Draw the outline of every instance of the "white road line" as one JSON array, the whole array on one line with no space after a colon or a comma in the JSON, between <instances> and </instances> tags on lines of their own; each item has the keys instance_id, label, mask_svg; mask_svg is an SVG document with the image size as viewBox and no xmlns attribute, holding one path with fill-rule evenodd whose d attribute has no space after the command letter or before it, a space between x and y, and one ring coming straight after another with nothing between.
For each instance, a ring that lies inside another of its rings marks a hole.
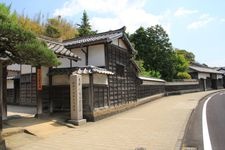
<instances>
[{"instance_id":1,"label":"white road line","mask_svg":"<svg viewBox=\"0 0 225 150\"><path fill-rule=\"evenodd\" d=\"M205 102L203 107L202 116L202 124L203 136L203 140L204 150L212 150L212 148L209 134L207 121L207 117L206 110L208 101L212 98L212 96L208 98Z\"/></svg>"}]
</instances>

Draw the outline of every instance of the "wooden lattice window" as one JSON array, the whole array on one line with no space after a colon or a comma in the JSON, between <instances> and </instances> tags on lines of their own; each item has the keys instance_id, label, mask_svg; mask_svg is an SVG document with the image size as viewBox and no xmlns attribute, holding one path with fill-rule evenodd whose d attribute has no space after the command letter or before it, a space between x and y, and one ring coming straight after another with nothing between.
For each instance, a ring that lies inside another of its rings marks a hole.
<instances>
[{"instance_id":1,"label":"wooden lattice window","mask_svg":"<svg viewBox=\"0 0 225 150\"><path fill-rule=\"evenodd\" d=\"M123 77L125 74L125 70L124 72L125 68L124 65L118 64L116 64L116 74L119 76Z\"/></svg>"}]
</instances>

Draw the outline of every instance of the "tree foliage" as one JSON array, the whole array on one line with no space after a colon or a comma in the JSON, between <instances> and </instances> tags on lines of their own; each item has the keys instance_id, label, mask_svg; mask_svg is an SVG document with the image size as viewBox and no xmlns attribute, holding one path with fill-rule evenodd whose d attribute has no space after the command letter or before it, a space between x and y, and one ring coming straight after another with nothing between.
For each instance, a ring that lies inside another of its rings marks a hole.
<instances>
[{"instance_id":1,"label":"tree foliage","mask_svg":"<svg viewBox=\"0 0 225 150\"><path fill-rule=\"evenodd\" d=\"M78 29L80 38L82 36L88 35L91 35L96 34L97 31L92 31L92 30L89 20L88 16L86 11L84 9L83 15L81 19L81 24L78 24L79 28Z\"/></svg>"},{"instance_id":2,"label":"tree foliage","mask_svg":"<svg viewBox=\"0 0 225 150\"><path fill-rule=\"evenodd\" d=\"M47 24L45 26L45 30L44 34L49 37L56 38L61 38L63 40L73 38L78 36L78 32L76 28L70 23L63 19L59 16L56 18L52 18L48 19Z\"/></svg>"},{"instance_id":3,"label":"tree foliage","mask_svg":"<svg viewBox=\"0 0 225 150\"><path fill-rule=\"evenodd\" d=\"M169 40L169 38L166 32L160 25L156 25L145 29L141 27L135 31L135 33L130 35L130 39L135 45L135 49L138 51L137 60L143 60L144 62L143 67L148 71L153 71L158 72L160 73L162 78L166 80L172 80L173 77L176 72L175 63L176 60L175 53L173 50L172 45Z\"/></svg>"},{"instance_id":4,"label":"tree foliage","mask_svg":"<svg viewBox=\"0 0 225 150\"><path fill-rule=\"evenodd\" d=\"M185 59L186 58L182 55L176 53L176 71L179 72L186 72L188 69L189 65L189 61Z\"/></svg>"},{"instance_id":5,"label":"tree foliage","mask_svg":"<svg viewBox=\"0 0 225 150\"><path fill-rule=\"evenodd\" d=\"M42 35L44 32L43 26L41 25L37 22L29 18L22 15L17 15L18 17L18 24L24 28L25 30L30 31L36 34L37 35Z\"/></svg>"},{"instance_id":6,"label":"tree foliage","mask_svg":"<svg viewBox=\"0 0 225 150\"><path fill-rule=\"evenodd\" d=\"M191 79L191 75L186 72L178 72L177 75L177 79Z\"/></svg>"},{"instance_id":7,"label":"tree foliage","mask_svg":"<svg viewBox=\"0 0 225 150\"><path fill-rule=\"evenodd\" d=\"M0 57L3 58L8 58L17 63L20 63L31 64L35 66L41 65L48 66L55 66L59 64L59 63L55 54L49 49L48 49L46 45L38 40L32 32L26 30L18 24L18 20L15 14L10 13L10 8L5 5L0 3Z\"/></svg>"},{"instance_id":8,"label":"tree foliage","mask_svg":"<svg viewBox=\"0 0 225 150\"><path fill-rule=\"evenodd\" d=\"M183 49L180 49L176 48L175 51L178 55L183 55L186 60L190 62L188 63L195 62L195 55L193 53Z\"/></svg>"},{"instance_id":9,"label":"tree foliage","mask_svg":"<svg viewBox=\"0 0 225 150\"><path fill-rule=\"evenodd\" d=\"M138 66L140 70L139 76L140 74L140 76L149 77L161 78L161 76L159 72L157 71L146 71L146 70L143 66L143 62L144 64L143 60L139 60L137 61L138 60L135 61Z\"/></svg>"},{"instance_id":10,"label":"tree foliage","mask_svg":"<svg viewBox=\"0 0 225 150\"><path fill-rule=\"evenodd\" d=\"M189 62L184 56L184 55L177 53L176 54L176 63L175 61L176 68L175 66L176 73L174 77L174 78L179 79L190 79L191 77L188 73Z\"/></svg>"}]
</instances>

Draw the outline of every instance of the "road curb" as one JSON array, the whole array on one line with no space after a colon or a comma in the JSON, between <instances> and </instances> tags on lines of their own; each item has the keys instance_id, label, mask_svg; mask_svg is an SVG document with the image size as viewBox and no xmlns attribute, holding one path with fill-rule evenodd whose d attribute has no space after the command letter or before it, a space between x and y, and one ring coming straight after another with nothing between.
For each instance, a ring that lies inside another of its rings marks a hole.
<instances>
[{"instance_id":1,"label":"road curb","mask_svg":"<svg viewBox=\"0 0 225 150\"><path fill-rule=\"evenodd\" d=\"M208 97L216 93L218 93L222 91L225 91L225 90L219 90L217 91L213 91L213 92L202 97L198 102L195 108L193 109L192 110L190 114L187 118L188 118L186 124L182 138L179 146L181 147L177 147L177 149L175 150L186 150L186 149L190 150L188 149L193 150L191 149L195 150L195 148L191 147L186 147L183 142L184 142L184 139L185 135L186 135L191 123L191 119L193 115L193 114L198 106L199 106L200 102L204 100Z\"/></svg>"}]
</instances>

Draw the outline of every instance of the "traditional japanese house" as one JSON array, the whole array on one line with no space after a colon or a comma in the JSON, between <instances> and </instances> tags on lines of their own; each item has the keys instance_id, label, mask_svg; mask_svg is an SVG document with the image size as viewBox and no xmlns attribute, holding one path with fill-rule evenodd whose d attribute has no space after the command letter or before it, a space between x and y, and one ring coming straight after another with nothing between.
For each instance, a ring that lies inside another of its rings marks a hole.
<instances>
[{"instance_id":1,"label":"traditional japanese house","mask_svg":"<svg viewBox=\"0 0 225 150\"><path fill-rule=\"evenodd\" d=\"M49 40L45 40L50 48L57 54L61 65L54 67L41 67L41 72L30 66L21 65L20 86L20 104L36 105L39 109L38 113L66 112L70 112L70 75L74 73L82 75L82 90L83 112L84 118L93 121L100 119L104 117L136 106L138 99L165 92L165 81L163 80L140 78L138 76L139 69L132 58L136 52L129 41L125 33L125 27L120 29L72 39L63 41L63 43L53 42ZM37 90L40 86L36 85L38 79L37 75L38 71L41 76L42 88Z\"/></svg>"},{"instance_id":2,"label":"traditional japanese house","mask_svg":"<svg viewBox=\"0 0 225 150\"><path fill-rule=\"evenodd\" d=\"M200 83L200 89L206 90L215 89L223 88L223 79L222 75L223 73L213 68L208 67L208 66L196 63L192 63L189 67L189 73L192 77L194 79L198 79Z\"/></svg>"},{"instance_id":3,"label":"traditional japanese house","mask_svg":"<svg viewBox=\"0 0 225 150\"><path fill-rule=\"evenodd\" d=\"M94 35L82 37L64 41L64 46L73 53L81 57L81 61L73 62L67 59L62 59L62 65L56 68L52 68L49 73L52 78L52 88L53 110L55 111L66 110L70 108L69 99L69 75L75 71L79 74L82 74L83 82L83 99L84 117L90 120L95 120L110 114L115 111L119 111L123 107L130 107L131 103L137 100L136 88L139 80L138 77L138 68L132 59L135 52L128 39L125 34L125 26L123 28Z\"/></svg>"},{"instance_id":4,"label":"traditional japanese house","mask_svg":"<svg viewBox=\"0 0 225 150\"><path fill-rule=\"evenodd\" d=\"M223 73L223 86L225 89L225 67L221 67L216 70L219 71Z\"/></svg>"}]
</instances>

